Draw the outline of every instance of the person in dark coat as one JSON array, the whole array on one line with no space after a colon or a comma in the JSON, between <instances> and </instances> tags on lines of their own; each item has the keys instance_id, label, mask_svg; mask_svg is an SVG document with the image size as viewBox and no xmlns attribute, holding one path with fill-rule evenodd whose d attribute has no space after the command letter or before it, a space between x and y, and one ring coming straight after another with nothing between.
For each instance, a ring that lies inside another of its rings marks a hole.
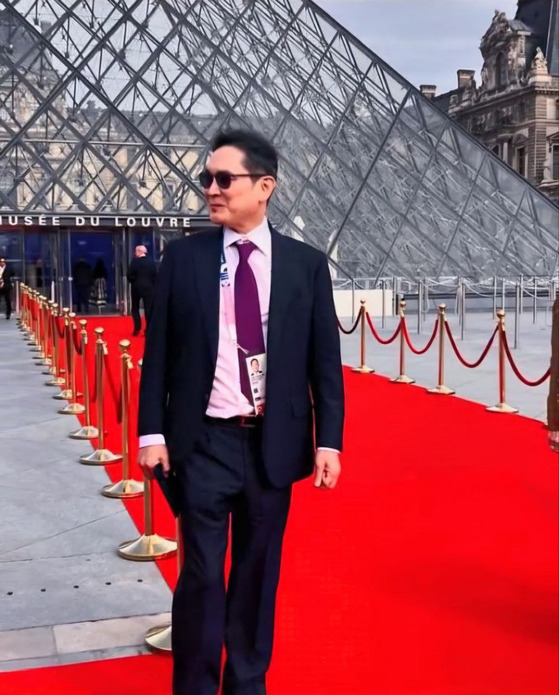
<instances>
[{"instance_id":1,"label":"person in dark coat","mask_svg":"<svg viewBox=\"0 0 559 695\"><path fill-rule=\"evenodd\" d=\"M267 219L267 205L277 183L278 152L260 133L231 131L215 136L210 157L200 177L214 229L172 241L165 250L158 278L142 367L138 417L139 451L138 462L147 478L167 476L165 490L174 490L184 541L184 562L173 600L172 648L174 657L173 695L216 695L222 680L222 695L266 695L266 676L272 655L276 593L279 584L282 544L294 483L312 474L316 489L333 490L340 474L344 413L344 391L339 336L328 259L321 251L277 232ZM226 587L224 565L230 530L232 565ZM221 678L223 645L227 655Z\"/></svg>"},{"instance_id":2,"label":"person in dark coat","mask_svg":"<svg viewBox=\"0 0 559 695\"><path fill-rule=\"evenodd\" d=\"M14 274L13 272L6 262L5 258L0 258L0 299L3 297L6 305L6 319L10 319L12 310L11 297L12 288L11 281Z\"/></svg>"},{"instance_id":3,"label":"person in dark coat","mask_svg":"<svg viewBox=\"0 0 559 695\"><path fill-rule=\"evenodd\" d=\"M552 343L551 366L550 388L548 398L548 416L549 444L553 450L559 452L559 298L557 298L553 304L552 315Z\"/></svg>"},{"instance_id":4,"label":"person in dark coat","mask_svg":"<svg viewBox=\"0 0 559 695\"><path fill-rule=\"evenodd\" d=\"M127 277L131 285L132 311L133 322L134 326L133 335L136 336L141 332L140 300L143 302L144 313L146 322L146 329L149 322L152 303L157 273L156 266L153 260L147 256L147 250L145 246L140 245L135 248L135 256L132 260L128 270Z\"/></svg>"},{"instance_id":5,"label":"person in dark coat","mask_svg":"<svg viewBox=\"0 0 559 695\"><path fill-rule=\"evenodd\" d=\"M89 300L91 288L93 281L93 270L91 265L82 257L73 267L73 280L76 293L76 313L89 313Z\"/></svg>"}]
</instances>

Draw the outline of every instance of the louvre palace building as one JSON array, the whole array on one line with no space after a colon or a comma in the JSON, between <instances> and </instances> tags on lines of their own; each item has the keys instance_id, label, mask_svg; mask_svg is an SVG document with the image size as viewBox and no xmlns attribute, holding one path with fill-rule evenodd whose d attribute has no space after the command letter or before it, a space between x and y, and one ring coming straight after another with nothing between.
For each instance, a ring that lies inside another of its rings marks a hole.
<instances>
[{"instance_id":1,"label":"louvre palace building","mask_svg":"<svg viewBox=\"0 0 559 695\"><path fill-rule=\"evenodd\" d=\"M334 20L316 3L304 0L86 0L74 4L56 0L0 0L0 253L12 266L18 278L66 304L71 296L71 269L77 258L106 265L109 303L116 311L125 309L127 261L135 244L144 243L156 259L172 236L193 233L207 225L205 202L198 180L213 134L225 127L252 127L268 136L280 151L280 182L269 216L282 232L302 239L328 253L334 277L341 279L426 276L505 277L526 274L549 277L558 271L559 210L556 205L558 134L552 127L557 106L557 25L544 17L551 42L543 47L543 28L528 23L522 13L537 5L558 7L556 2L519 2L519 20L497 15L482 45L486 63L479 89L472 79L442 105L417 89ZM545 124L533 126L534 116L546 111Z\"/></svg>"},{"instance_id":2,"label":"louvre palace building","mask_svg":"<svg viewBox=\"0 0 559 695\"><path fill-rule=\"evenodd\" d=\"M434 97L434 103L455 119L498 156L555 201L559 201L559 2L555 0L519 0L515 19L508 19L503 12L496 11L490 26L480 43L484 62L478 86L473 70L458 70L458 89L438 96L434 96L434 87L422 86L423 93Z\"/></svg>"}]
</instances>

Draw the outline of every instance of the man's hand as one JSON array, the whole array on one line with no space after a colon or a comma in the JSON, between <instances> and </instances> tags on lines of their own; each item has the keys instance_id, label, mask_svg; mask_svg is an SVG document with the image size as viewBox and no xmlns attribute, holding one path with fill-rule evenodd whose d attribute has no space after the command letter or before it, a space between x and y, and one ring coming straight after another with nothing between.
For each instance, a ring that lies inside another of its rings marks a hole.
<instances>
[{"instance_id":1,"label":"man's hand","mask_svg":"<svg viewBox=\"0 0 559 695\"><path fill-rule=\"evenodd\" d=\"M151 445L139 449L138 458L138 463L146 478L150 480L154 478L154 468L161 462L165 477L169 474L170 470L168 451L166 445Z\"/></svg>"},{"instance_id":2,"label":"man's hand","mask_svg":"<svg viewBox=\"0 0 559 695\"><path fill-rule=\"evenodd\" d=\"M553 431L549 432L549 439L548 437L549 444L553 451L559 451L559 431Z\"/></svg>"},{"instance_id":3,"label":"man's hand","mask_svg":"<svg viewBox=\"0 0 559 695\"><path fill-rule=\"evenodd\" d=\"M339 454L337 452L326 450L317 450L315 457L315 473L314 486L318 488L329 489L333 489L336 485L341 472L341 466Z\"/></svg>"}]
</instances>

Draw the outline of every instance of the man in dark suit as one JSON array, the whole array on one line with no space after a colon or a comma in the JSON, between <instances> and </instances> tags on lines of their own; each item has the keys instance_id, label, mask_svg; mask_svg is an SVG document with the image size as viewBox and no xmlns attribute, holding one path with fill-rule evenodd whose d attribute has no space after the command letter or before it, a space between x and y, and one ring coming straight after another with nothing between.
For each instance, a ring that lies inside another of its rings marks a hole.
<instances>
[{"instance_id":1,"label":"man in dark suit","mask_svg":"<svg viewBox=\"0 0 559 695\"><path fill-rule=\"evenodd\" d=\"M132 313L134 326L133 335L136 336L141 332L140 301L143 301L144 313L147 327L150 318L150 314L157 272L155 262L147 256L147 250L145 246L140 245L135 248L135 256L132 260L128 270L127 277L131 285Z\"/></svg>"},{"instance_id":2,"label":"man in dark suit","mask_svg":"<svg viewBox=\"0 0 559 695\"><path fill-rule=\"evenodd\" d=\"M89 312L89 303L91 288L93 281L93 270L91 265L82 256L74 266L72 271L74 284L76 292L76 310L78 314Z\"/></svg>"},{"instance_id":3,"label":"man in dark suit","mask_svg":"<svg viewBox=\"0 0 559 695\"><path fill-rule=\"evenodd\" d=\"M6 305L6 319L10 319L12 310L11 297L12 288L11 281L14 274L10 267L7 264L5 258L0 258L0 298L3 297Z\"/></svg>"},{"instance_id":4,"label":"man in dark suit","mask_svg":"<svg viewBox=\"0 0 559 695\"><path fill-rule=\"evenodd\" d=\"M313 474L316 488L334 489L340 473L339 451L342 447L344 400L339 338L327 258L322 252L273 230L266 218L267 204L275 188L278 164L276 150L258 134L242 131L218 134L200 181L207 198L211 221L222 226L172 242L165 251L159 275L143 361L139 408L140 466L149 477L158 463L175 482L180 494L182 532L185 546L184 564L173 601L174 695L216 695L220 682L220 661L224 641L227 654L222 686L224 695L264 695L273 642L275 599L279 578L282 542L290 504L292 483ZM232 567L226 592L224 581L224 564L230 521L232 534ZM251 388L251 362L256 358L261 372L257 388Z\"/></svg>"}]
</instances>

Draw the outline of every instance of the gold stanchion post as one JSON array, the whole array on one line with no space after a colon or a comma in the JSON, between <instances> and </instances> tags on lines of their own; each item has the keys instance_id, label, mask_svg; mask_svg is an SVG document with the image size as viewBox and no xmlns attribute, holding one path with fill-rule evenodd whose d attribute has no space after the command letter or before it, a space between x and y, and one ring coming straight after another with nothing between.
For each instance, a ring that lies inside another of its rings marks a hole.
<instances>
[{"instance_id":1,"label":"gold stanchion post","mask_svg":"<svg viewBox=\"0 0 559 695\"><path fill-rule=\"evenodd\" d=\"M439 304L439 311L438 319L439 325L439 358L438 381L438 386L428 390L429 393L441 395L451 395L456 392L444 384L445 372L445 340L446 308L446 304Z\"/></svg>"},{"instance_id":2,"label":"gold stanchion post","mask_svg":"<svg viewBox=\"0 0 559 695\"><path fill-rule=\"evenodd\" d=\"M172 652L172 625L157 626L147 631L145 638L146 644L151 648L157 651L168 652ZM178 576L181 573L183 561L183 544L180 521L180 516L176 522L177 534L177 566Z\"/></svg>"},{"instance_id":3,"label":"gold stanchion post","mask_svg":"<svg viewBox=\"0 0 559 695\"><path fill-rule=\"evenodd\" d=\"M415 380L405 375L405 338L404 325L406 321L405 313L407 304L405 300L401 300L399 306L399 313L402 326L400 333L400 357L399 376L391 380L393 383L414 384Z\"/></svg>"},{"instance_id":4,"label":"gold stanchion post","mask_svg":"<svg viewBox=\"0 0 559 695\"><path fill-rule=\"evenodd\" d=\"M362 299L360 302L360 314L361 318L360 325L361 332L360 365L359 367L352 368L352 371L358 373L367 374L374 373L374 370L366 365L366 300Z\"/></svg>"},{"instance_id":5,"label":"gold stanchion post","mask_svg":"<svg viewBox=\"0 0 559 695\"><path fill-rule=\"evenodd\" d=\"M67 333L67 357L69 366L70 396L70 402L65 407L58 411L61 414L81 414L85 412L85 406L77 402L78 395L76 384L76 379L75 358L76 352L74 344L74 336L77 329L75 323L76 313L69 313L69 323Z\"/></svg>"},{"instance_id":6,"label":"gold stanchion post","mask_svg":"<svg viewBox=\"0 0 559 695\"><path fill-rule=\"evenodd\" d=\"M95 328L96 339L95 368L96 376L95 381L97 409L98 448L90 454L79 457L80 463L87 465L104 465L120 461L122 457L113 453L104 446L104 355L106 350L106 346L103 339L104 328Z\"/></svg>"},{"instance_id":7,"label":"gold stanchion post","mask_svg":"<svg viewBox=\"0 0 559 695\"><path fill-rule=\"evenodd\" d=\"M122 543L119 547L118 554L123 558L136 561L147 561L169 557L176 553L178 544L177 541L162 537L154 533L154 529L153 520L154 516L153 509L153 481L148 479L144 474L144 534L135 540ZM142 364L142 360L139 360L139 368Z\"/></svg>"},{"instance_id":8,"label":"gold stanchion post","mask_svg":"<svg viewBox=\"0 0 559 695\"><path fill-rule=\"evenodd\" d=\"M85 412L85 425L69 435L70 438L81 440L88 440L98 438L99 434L98 429L91 425L91 411L88 366L88 356L87 347L88 343L87 324L87 320L83 319L79 321L81 327L82 361L82 378Z\"/></svg>"},{"instance_id":9,"label":"gold stanchion post","mask_svg":"<svg viewBox=\"0 0 559 695\"><path fill-rule=\"evenodd\" d=\"M502 308L497 311L499 342L499 402L496 406L486 407L487 411L492 412L513 414L519 412L518 409L511 406L506 403L506 359L504 339L505 337L505 312Z\"/></svg>"},{"instance_id":10,"label":"gold stanchion post","mask_svg":"<svg viewBox=\"0 0 559 695\"><path fill-rule=\"evenodd\" d=\"M153 481L147 479L144 475L144 534L135 540L122 543L119 547L118 554L125 559L137 561L149 561L169 557L176 553L177 549L177 542L171 539L162 537L155 533L153 529Z\"/></svg>"},{"instance_id":11,"label":"gold stanchion post","mask_svg":"<svg viewBox=\"0 0 559 695\"><path fill-rule=\"evenodd\" d=\"M121 351L121 384L122 394L121 398L122 418L122 451L123 473L122 480L114 484L105 485L101 492L104 496L114 498L131 498L141 496L144 492L144 483L140 481L130 478L129 443L129 434L130 381L129 372L132 367L131 361L131 357L128 351L131 344L129 340L122 340L119 344Z\"/></svg>"},{"instance_id":12,"label":"gold stanchion post","mask_svg":"<svg viewBox=\"0 0 559 695\"><path fill-rule=\"evenodd\" d=\"M64 388L59 393L54 395L53 398L57 400L72 400L71 379L71 356L72 352L71 347L71 334L69 313L70 315L70 309L65 307L62 311L64 322L64 333L65 351L66 355L65 360L65 373Z\"/></svg>"}]
</instances>

